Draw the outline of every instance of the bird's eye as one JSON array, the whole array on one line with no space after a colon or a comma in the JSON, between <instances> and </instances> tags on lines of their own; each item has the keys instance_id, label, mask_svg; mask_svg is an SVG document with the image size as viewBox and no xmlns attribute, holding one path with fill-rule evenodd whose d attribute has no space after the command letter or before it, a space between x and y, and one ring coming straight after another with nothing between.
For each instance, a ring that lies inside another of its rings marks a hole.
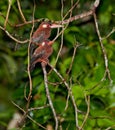
<instances>
[{"instance_id":1,"label":"bird's eye","mask_svg":"<svg viewBox=\"0 0 115 130\"><path fill-rule=\"evenodd\" d=\"M47 24L43 24L42 26L43 28L47 28L49 26Z\"/></svg>"}]
</instances>

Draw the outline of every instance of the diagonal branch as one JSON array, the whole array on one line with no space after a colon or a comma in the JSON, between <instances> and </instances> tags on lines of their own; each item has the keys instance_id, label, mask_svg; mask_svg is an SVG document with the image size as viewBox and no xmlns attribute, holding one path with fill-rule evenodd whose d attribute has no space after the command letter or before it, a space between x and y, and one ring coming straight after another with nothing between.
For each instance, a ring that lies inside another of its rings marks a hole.
<instances>
[{"instance_id":1,"label":"diagonal branch","mask_svg":"<svg viewBox=\"0 0 115 130\"><path fill-rule=\"evenodd\" d=\"M27 118L31 120L33 122L38 126L41 127L41 128L46 130L46 128L39 123L37 122L33 119L32 120L32 116L31 118L28 114L27 117ZM12 104L15 106L24 113L25 113L27 112L13 101L11 99ZM20 126L20 124L24 124L24 117L22 117L22 119L17 121L17 126Z\"/></svg>"},{"instance_id":2,"label":"diagonal branch","mask_svg":"<svg viewBox=\"0 0 115 130\"><path fill-rule=\"evenodd\" d=\"M6 27L8 20L11 7L12 3L12 0L8 0L9 4L8 2L8 8L5 21L4 26L5 30L6 28Z\"/></svg>"},{"instance_id":3,"label":"diagonal branch","mask_svg":"<svg viewBox=\"0 0 115 130\"><path fill-rule=\"evenodd\" d=\"M71 71L75 57L75 56L77 49L81 44L77 43L76 45L75 43L73 54L72 59L70 64L69 69L67 72L67 74L68 76Z\"/></svg>"},{"instance_id":4,"label":"diagonal branch","mask_svg":"<svg viewBox=\"0 0 115 130\"><path fill-rule=\"evenodd\" d=\"M87 106L87 112L84 118L84 120L80 128L80 130L82 130L86 122L89 115L90 109L90 96L88 95L87 97L85 94L85 98Z\"/></svg>"},{"instance_id":5,"label":"diagonal branch","mask_svg":"<svg viewBox=\"0 0 115 130\"><path fill-rule=\"evenodd\" d=\"M61 24L66 24L72 22L76 20L81 19L85 17L87 17L93 15L93 14L98 6L99 6L100 0L95 0L94 4L91 10L88 11L74 16L69 18L62 21L55 21L56 23L60 24L63 23ZM23 26L28 24L32 24L33 22L36 23L34 22L39 22L43 20L44 18L40 19L37 19L33 21L28 21L25 23L15 25L15 27L18 27ZM64 17L65 19L66 15L68 15L68 12L69 14L78 3L79 1L78 2L74 4L76 5L72 7L67 13Z\"/></svg>"},{"instance_id":6,"label":"diagonal branch","mask_svg":"<svg viewBox=\"0 0 115 130\"><path fill-rule=\"evenodd\" d=\"M0 28L0 29L4 31L7 35L9 37L16 42L19 43L23 44L28 42L29 40L28 39L23 41L20 41L14 37L6 30L5 31L5 27L4 29L1 25Z\"/></svg>"},{"instance_id":7,"label":"diagonal branch","mask_svg":"<svg viewBox=\"0 0 115 130\"><path fill-rule=\"evenodd\" d=\"M41 63L44 75L44 80L46 92L47 99L48 97L49 104L53 113L55 120L55 124L56 122L55 126L55 130L58 130L58 120L55 109L54 108L50 95L50 94L47 82L48 82L47 77L46 67L45 66L43 62Z\"/></svg>"},{"instance_id":8,"label":"diagonal branch","mask_svg":"<svg viewBox=\"0 0 115 130\"><path fill-rule=\"evenodd\" d=\"M17 0L18 8L21 16L24 22L25 24L26 22L26 20L21 8L20 2L21 1Z\"/></svg>"},{"instance_id":9,"label":"diagonal branch","mask_svg":"<svg viewBox=\"0 0 115 130\"><path fill-rule=\"evenodd\" d=\"M73 104L75 111L75 118L76 124L76 128L79 129L78 118L78 110L74 97L72 93L72 91L68 84L65 80L61 75L52 65L48 64L57 75L58 75L65 85L67 89Z\"/></svg>"},{"instance_id":10,"label":"diagonal branch","mask_svg":"<svg viewBox=\"0 0 115 130\"><path fill-rule=\"evenodd\" d=\"M114 28L110 31L112 32L108 32L110 33L106 36L102 38L102 40L107 39L109 36L110 38L110 34L111 36L115 31L115 27L112 27Z\"/></svg>"},{"instance_id":11,"label":"diagonal branch","mask_svg":"<svg viewBox=\"0 0 115 130\"><path fill-rule=\"evenodd\" d=\"M105 73L102 79L103 81L106 77L107 76L109 77L107 78L111 81L109 82L112 83L112 81L109 68L108 65L108 60L107 55L105 49L103 45L101 36L98 25L96 14L95 13L93 14L94 18L95 26L96 30L99 40L100 46L102 51L105 64Z\"/></svg>"},{"instance_id":12,"label":"diagonal branch","mask_svg":"<svg viewBox=\"0 0 115 130\"><path fill-rule=\"evenodd\" d=\"M88 16L93 15L93 14L98 6L99 6L100 0L95 0L94 4L91 10L81 14L77 15L74 16L67 19L62 22L63 21L57 21L57 23L59 23L62 24L60 23L66 24L76 20L81 19Z\"/></svg>"}]
</instances>

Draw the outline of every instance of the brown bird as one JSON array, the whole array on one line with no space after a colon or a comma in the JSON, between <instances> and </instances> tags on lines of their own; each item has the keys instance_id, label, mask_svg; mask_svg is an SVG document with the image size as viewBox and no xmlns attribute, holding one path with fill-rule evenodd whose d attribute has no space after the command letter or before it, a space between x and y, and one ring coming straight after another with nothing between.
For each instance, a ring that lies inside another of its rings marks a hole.
<instances>
[{"instance_id":1,"label":"brown bird","mask_svg":"<svg viewBox=\"0 0 115 130\"><path fill-rule=\"evenodd\" d=\"M45 22L42 22L39 26L38 28L34 33L31 40L33 42L31 43L37 44L37 45L50 37L52 27L53 28L57 28L62 27L64 26L54 23L52 23L49 21Z\"/></svg>"},{"instance_id":2,"label":"brown bird","mask_svg":"<svg viewBox=\"0 0 115 130\"><path fill-rule=\"evenodd\" d=\"M64 26L54 23L53 23L49 21L45 22L47 21L43 22L39 25L38 29L34 32L34 33L31 40L30 51L30 58L32 55L34 50L35 50L37 44L39 47L40 43L41 43L50 37L52 27L53 28L57 28L62 27Z\"/></svg>"},{"instance_id":3,"label":"brown bird","mask_svg":"<svg viewBox=\"0 0 115 130\"><path fill-rule=\"evenodd\" d=\"M33 70L35 66L36 63L41 62L39 63L44 63L44 65L48 65L46 64L50 61L48 59L51 54L52 54L53 50L52 46L53 42L48 40L46 40L42 42L41 45L36 48L32 56L30 63L30 70Z\"/></svg>"}]
</instances>

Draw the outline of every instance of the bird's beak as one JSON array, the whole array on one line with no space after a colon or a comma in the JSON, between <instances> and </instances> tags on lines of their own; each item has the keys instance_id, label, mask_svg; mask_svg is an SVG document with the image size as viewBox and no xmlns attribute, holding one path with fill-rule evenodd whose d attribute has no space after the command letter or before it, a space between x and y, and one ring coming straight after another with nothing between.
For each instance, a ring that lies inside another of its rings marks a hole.
<instances>
[{"instance_id":1,"label":"bird's beak","mask_svg":"<svg viewBox=\"0 0 115 130\"><path fill-rule=\"evenodd\" d=\"M55 24L55 23L50 26L52 28L58 28L63 27L63 25Z\"/></svg>"}]
</instances>

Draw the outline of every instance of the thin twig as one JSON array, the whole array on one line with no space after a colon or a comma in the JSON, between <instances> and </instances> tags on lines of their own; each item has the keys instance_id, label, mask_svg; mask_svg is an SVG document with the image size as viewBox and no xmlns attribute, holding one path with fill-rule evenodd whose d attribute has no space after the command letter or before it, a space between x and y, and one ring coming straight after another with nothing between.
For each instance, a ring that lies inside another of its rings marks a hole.
<instances>
[{"instance_id":1,"label":"thin twig","mask_svg":"<svg viewBox=\"0 0 115 130\"><path fill-rule=\"evenodd\" d=\"M30 105L30 101L32 97L32 80L30 72L30 49L31 39L34 28L34 22L30 33L30 41L28 47L28 62L27 71L29 79L29 88L30 86L29 93L27 99L26 109L26 113L28 113L29 105ZM33 20L34 18L35 9L36 5L35 7L35 2L34 0L34 4L33 15Z\"/></svg>"},{"instance_id":2,"label":"thin twig","mask_svg":"<svg viewBox=\"0 0 115 130\"><path fill-rule=\"evenodd\" d=\"M86 12L85 12L74 16L70 18L66 19L62 22L63 21L55 21L56 23L61 24L66 24L74 21L80 19L93 15L93 10L91 10ZM40 18L42 19L37 19L33 21L28 21L25 23L23 23L15 25L15 27L20 27L28 24L32 24L34 22L35 23L40 22L45 18Z\"/></svg>"},{"instance_id":3,"label":"thin twig","mask_svg":"<svg viewBox=\"0 0 115 130\"><path fill-rule=\"evenodd\" d=\"M88 16L93 15L94 12L99 5L100 1L101 0L95 0L94 4L91 10L81 14L77 15L74 16L69 18L69 19L64 20L63 22L59 21L57 21L57 23L61 23L66 24L76 20L81 19Z\"/></svg>"},{"instance_id":4,"label":"thin twig","mask_svg":"<svg viewBox=\"0 0 115 130\"><path fill-rule=\"evenodd\" d=\"M24 88L24 96L27 102L28 99L26 93L26 91L27 83Z\"/></svg>"},{"instance_id":5,"label":"thin twig","mask_svg":"<svg viewBox=\"0 0 115 130\"><path fill-rule=\"evenodd\" d=\"M0 12L0 16L2 16L5 20L6 18L6 16ZM8 19L7 22L10 26L13 26L9 21Z\"/></svg>"},{"instance_id":6,"label":"thin twig","mask_svg":"<svg viewBox=\"0 0 115 130\"><path fill-rule=\"evenodd\" d=\"M86 91L90 92L100 85L103 81L101 79L99 82L94 85L94 86L90 88L85 90Z\"/></svg>"},{"instance_id":7,"label":"thin twig","mask_svg":"<svg viewBox=\"0 0 115 130\"><path fill-rule=\"evenodd\" d=\"M74 21L80 19L93 15L94 10L99 6L100 0L96 0L94 3L94 4L92 9L88 11L74 16L70 18L66 19L62 21L54 21L57 23L62 24L60 23L65 24L66 24ZM15 27L18 27L23 26L28 24L32 24L34 21L34 23L42 21L44 18L40 18L42 19L37 19L33 21L28 21L25 23L15 25ZM71 13L71 9L72 11L75 6L73 4L73 8L70 9L67 14L67 16L70 11ZM77 3L74 4L77 5ZM78 0L78 2L79 2L79 1ZM66 16L66 15L65 14L65 16Z\"/></svg>"},{"instance_id":8,"label":"thin twig","mask_svg":"<svg viewBox=\"0 0 115 130\"><path fill-rule=\"evenodd\" d=\"M51 107L52 112L54 116L55 122L55 130L58 130L58 126L59 128L58 124L58 120L55 109L54 108L50 95L50 94L47 82L48 82L47 77L46 67L45 67L44 63L41 63L44 75L44 84L45 82L46 95L48 99L50 107Z\"/></svg>"},{"instance_id":9,"label":"thin twig","mask_svg":"<svg viewBox=\"0 0 115 130\"><path fill-rule=\"evenodd\" d=\"M12 3L12 0L8 0L8 8L5 21L4 26L5 30L6 28L7 22L8 20L11 7Z\"/></svg>"},{"instance_id":10,"label":"thin twig","mask_svg":"<svg viewBox=\"0 0 115 130\"><path fill-rule=\"evenodd\" d=\"M109 127L104 130L108 130L115 129L115 125L113 125Z\"/></svg>"},{"instance_id":11,"label":"thin twig","mask_svg":"<svg viewBox=\"0 0 115 130\"><path fill-rule=\"evenodd\" d=\"M47 104L45 105L40 107L36 107L28 109L28 111L40 110L45 108L49 107L49 104Z\"/></svg>"},{"instance_id":12,"label":"thin twig","mask_svg":"<svg viewBox=\"0 0 115 130\"><path fill-rule=\"evenodd\" d=\"M114 26L110 33L106 36L102 38L102 40L107 39L109 37L111 37L109 36L115 32L115 28Z\"/></svg>"},{"instance_id":13,"label":"thin twig","mask_svg":"<svg viewBox=\"0 0 115 130\"><path fill-rule=\"evenodd\" d=\"M32 96L32 82L29 66L30 68L30 57L29 53L30 55L30 51L31 37L33 32L34 26L34 22L30 33L30 40L28 46L28 62L27 71L29 79L29 93L26 99L27 100L26 109L25 113L24 114L23 116L26 120L27 114L28 116L28 111L30 104L30 103ZM34 4L33 14L33 18L34 20L35 6L35 2Z\"/></svg>"},{"instance_id":14,"label":"thin twig","mask_svg":"<svg viewBox=\"0 0 115 130\"><path fill-rule=\"evenodd\" d=\"M71 2L73 6L69 9L69 11L67 11L67 12L63 18L63 20L66 18L69 13L72 14L72 10L78 5L79 1L80 0L76 1L77 2L73 5L73 1Z\"/></svg>"},{"instance_id":15,"label":"thin twig","mask_svg":"<svg viewBox=\"0 0 115 130\"><path fill-rule=\"evenodd\" d=\"M26 22L26 20L23 13L21 7L20 2L21 1L17 0L18 8L21 16L24 22L25 24Z\"/></svg>"},{"instance_id":16,"label":"thin twig","mask_svg":"<svg viewBox=\"0 0 115 130\"><path fill-rule=\"evenodd\" d=\"M66 111L68 107L68 103L70 95L69 94L68 92L66 103L65 109L64 110Z\"/></svg>"},{"instance_id":17,"label":"thin twig","mask_svg":"<svg viewBox=\"0 0 115 130\"><path fill-rule=\"evenodd\" d=\"M62 49L63 45L63 39L64 33L63 35L64 29L63 27L62 29L61 42L61 44L59 48L60 48L57 55L55 63L55 66L57 62ZM61 16L63 22L63 11L64 7L63 0L61 0L62 7L61 10ZM58 34L59 36L59 33Z\"/></svg>"},{"instance_id":18,"label":"thin twig","mask_svg":"<svg viewBox=\"0 0 115 130\"><path fill-rule=\"evenodd\" d=\"M90 110L90 96L88 94L87 98L85 95L85 98L87 106L87 112L85 116L82 124L79 130L82 130L87 120Z\"/></svg>"},{"instance_id":19,"label":"thin twig","mask_svg":"<svg viewBox=\"0 0 115 130\"><path fill-rule=\"evenodd\" d=\"M27 118L31 120L33 122L38 126L46 130L46 128L39 123L37 122L28 115L27 114ZM15 106L24 113L25 113L27 112L13 101L11 99L12 104ZM20 119L22 120L17 122L22 123L20 122L24 123L22 119Z\"/></svg>"},{"instance_id":20,"label":"thin twig","mask_svg":"<svg viewBox=\"0 0 115 130\"><path fill-rule=\"evenodd\" d=\"M76 124L76 128L79 128L78 119L78 112L77 114L78 111L75 101L74 97L72 93L72 91L68 84L58 71L51 65L48 63L48 65L52 68L54 72L58 75L65 85L71 98L75 111L75 118Z\"/></svg>"},{"instance_id":21,"label":"thin twig","mask_svg":"<svg viewBox=\"0 0 115 130\"><path fill-rule=\"evenodd\" d=\"M22 43L23 44L28 42L29 40L28 39L23 41L20 41L14 37L6 30L5 31L5 27L4 29L1 25L0 28L0 29L4 31L7 35L8 36L13 40L18 43Z\"/></svg>"},{"instance_id":22,"label":"thin twig","mask_svg":"<svg viewBox=\"0 0 115 130\"><path fill-rule=\"evenodd\" d=\"M55 66L57 62L61 51L63 46L63 35L64 29L63 27L61 33L62 31L61 35L62 34L61 37L61 44L59 48L60 48L57 55L55 63L54 67ZM63 0L61 0L61 6L62 4L61 9L61 16L63 22L63 8L64 10ZM56 36L53 41L57 40L56 39L56 37L59 38L57 36L58 36L61 34L59 32L58 35Z\"/></svg>"},{"instance_id":23,"label":"thin twig","mask_svg":"<svg viewBox=\"0 0 115 130\"><path fill-rule=\"evenodd\" d=\"M57 57L55 63L55 65L53 66L55 66L59 58L59 56L61 52L63 45L63 38L65 29L68 27L69 23L69 21L66 26L63 28L62 29L60 32L61 33L57 33L59 34L54 38L53 42L54 41L62 34L61 39L61 43L60 48L58 52ZM72 8L67 12L65 16L63 16L63 11L64 5L63 4L63 0L61 0L62 6L61 15L62 19L62 23L60 24L63 24L64 19L69 12L70 12L70 14L69 18L71 18L73 9L74 9L75 6L74 5L72 6L73 8ZM71 3L73 4L73 2ZM76 6L76 3L75 4Z\"/></svg>"},{"instance_id":24,"label":"thin twig","mask_svg":"<svg viewBox=\"0 0 115 130\"><path fill-rule=\"evenodd\" d=\"M107 76L109 77L107 78L111 81L109 82L112 83L112 81L109 68L108 65L108 60L106 52L102 42L101 34L100 33L97 20L95 12L94 11L93 17L94 15L94 20L97 34L99 39L100 46L102 51L105 64L105 73L102 79L103 81L106 77Z\"/></svg>"},{"instance_id":25,"label":"thin twig","mask_svg":"<svg viewBox=\"0 0 115 130\"><path fill-rule=\"evenodd\" d=\"M54 86L56 86L64 83L62 82L49 82L48 80L48 84L50 84Z\"/></svg>"},{"instance_id":26,"label":"thin twig","mask_svg":"<svg viewBox=\"0 0 115 130\"><path fill-rule=\"evenodd\" d=\"M34 120L33 118L32 120L32 116L31 118L28 114L27 117L27 118L31 120L33 122L38 126L44 129L45 130L47 130L47 128L46 128L39 123Z\"/></svg>"},{"instance_id":27,"label":"thin twig","mask_svg":"<svg viewBox=\"0 0 115 130\"><path fill-rule=\"evenodd\" d=\"M63 24L66 24L72 22L76 20L81 19L85 17L89 16L93 14L93 11L91 9L90 11L77 15L74 16L70 18L63 21ZM60 23L62 22L58 21L56 22Z\"/></svg>"},{"instance_id":28,"label":"thin twig","mask_svg":"<svg viewBox=\"0 0 115 130\"><path fill-rule=\"evenodd\" d=\"M75 57L76 52L77 48L81 45L77 43L74 47L74 50L71 62L69 69L67 72L67 74L68 76L72 68Z\"/></svg>"},{"instance_id":29,"label":"thin twig","mask_svg":"<svg viewBox=\"0 0 115 130\"><path fill-rule=\"evenodd\" d=\"M65 24L72 22L72 21L80 19L86 17L93 15L95 9L98 7L100 0L96 0L94 3L94 5L92 9L91 10L81 14L77 15L74 16L62 21L56 21L56 23L62 24L60 23ZM18 43L26 43L30 40L20 41L14 37L7 31L5 29L5 27L4 29L1 25L0 28L1 29L4 31L5 31L5 32L10 38ZM14 26L15 27L20 27L28 24L32 24L33 23L42 21L44 18L40 19L34 20L31 21L27 21L26 23L19 24ZM63 32L66 28L60 32L54 39L53 41L55 41ZM68 11L69 13L73 8ZM6 22L8 20L7 18Z\"/></svg>"},{"instance_id":30,"label":"thin twig","mask_svg":"<svg viewBox=\"0 0 115 130\"><path fill-rule=\"evenodd\" d=\"M93 15L97 7L99 6L100 0L96 0L94 3L93 8L91 10L84 13L82 13L78 15L76 15L65 20L61 21L55 21L56 23L61 24L67 24L76 20L80 19ZM54 41L63 33L67 26L62 30L60 32L53 40Z\"/></svg>"},{"instance_id":31,"label":"thin twig","mask_svg":"<svg viewBox=\"0 0 115 130\"><path fill-rule=\"evenodd\" d=\"M23 23L14 25L14 27L19 27L30 24L35 23L37 23L43 21L44 18L40 18L42 19L37 19L29 21L26 21L26 23Z\"/></svg>"}]
</instances>

